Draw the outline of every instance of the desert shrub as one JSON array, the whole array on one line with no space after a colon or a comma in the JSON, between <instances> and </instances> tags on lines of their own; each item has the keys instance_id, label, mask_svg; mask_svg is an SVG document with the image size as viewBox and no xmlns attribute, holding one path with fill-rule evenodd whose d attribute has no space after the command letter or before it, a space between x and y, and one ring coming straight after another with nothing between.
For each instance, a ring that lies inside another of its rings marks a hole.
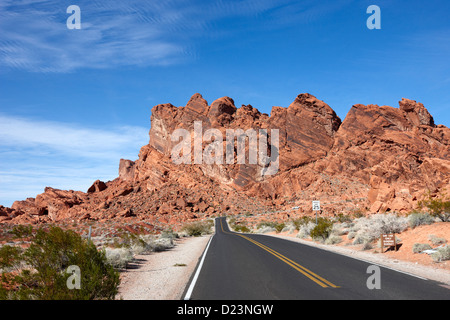
<instances>
[{"instance_id":1,"label":"desert shrub","mask_svg":"<svg viewBox=\"0 0 450 320\"><path fill-rule=\"evenodd\" d=\"M351 225L353 224L346 222L342 223L334 223L331 232L331 234L340 236L343 235L348 234L350 231Z\"/></svg>"},{"instance_id":2,"label":"desert shrub","mask_svg":"<svg viewBox=\"0 0 450 320\"><path fill-rule=\"evenodd\" d=\"M265 233L274 232L276 231L274 227L267 226L263 226L263 227L257 229L256 232L261 233Z\"/></svg>"},{"instance_id":3,"label":"desert shrub","mask_svg":"<svg viewBox=\"0 0 450 320\"><path fill-rule=\"evenodd\" d=\"M192 222L187 224L183 226L182 231L186 232L189 236L199 236L210 233L211 231L211 224L208 222L195 221L197 222Z\"/></svg>"},{"instance_id":4,"label":"desert shrub","mask_svg":"<svg viewBox=\"0 0 450 320\"><path fill-rule=\"evenodd\" d=\"M356 219L364 217L364 213L362 209L360 208L358 208L356 209L352 212L353 219L354 218Z\"/></svg>"},{"instance_id":5,"label":"desert shrub","mask_svg":"<svg viewBox=\"0 0 450 320\"><path fill-rule=\"evenodd\" d=\"M426 250L432 249L432 248L429 244L415 243L414 242L412 250L414 254L415 253L420 253Z\"/></svg>"},{"instance_id":6,"label":"desert shrub","mask_svg":"<svg viewBox=\"0 0 450 320\"><path fill-rule=\"evenodd\" d=\"M350 216L348 215L344 215L343 213L339 213L336 217L336 221L342 223L350 223L352 220Z\"/></svg>"},{"instance_id":7,"label":"desert shrub","mask_svg":"<svg viewBox=\"0 0 450 320\"><path fill-rule=\"evenodd\" d=\"M438 246L447 243L447 240L443 238L435 236L436 235L429 235L428 238L433 245L436 246Z\"/></svg>"},{"instance_id":8,"label":"desert shrub","mask_svg":"<svg viewBox=\"0 0 450 320\"><path fill-rule=\"evenodd\" d=\"M325 244L328 244L332 245L337 244L341 242L342 242L342 238L339 236L335 235L331 235L325 240Z\"/></svg>"},{"instance_id":9,"label":"desert shrub","mask_svg":"<svg viewBox=\"0 0 450 320\"><path fill-rule=\"evenodd\" d=\"M429 192L424 198L424 199L418 202L419 209L427 208L431 216L441 219L441 221L446 222L450 220L450 200L445 195L441 194L437 196L433 197Z\"/></svg>"},{"instance_id":10,"label":"desert shrub","mask_svg":"<svg viewBox=\"0 0 450 320\"><path fill-rule=\"evenodd\" d=\"M33 230L33 229L32 225L15 225L11 231L15 238L24 238L32 236Z\"/></svg>"},{"instance_id":11,"label":"desert shrub","mask_svg":"<svg viewBox=\"0 0 450 320\"><path fill-rule=\"evenodd\" d=\"M262 221L257 224L257 229L261 229L267 227L276 229L275 228L275 227L277 223L272 221Z\"/></svg>"},{"instance_id":12,"label":"desert shrub","mask_svg":"<svg viewBox=\"0 0 450 320\"><path fill-rule=\"evenodd\" d=\"M292 222L294 221L288 221L285 225L281 231L284 232L292 233L296 231L297 231L297 229L294 223Z\"/></svg>"},{"instance_id":13,"label":"desert shrub","mask_svg":"<svg viewBox=\"0 0 450 320\"><path fill-rule=\"evenodd\" d=\"M354 239L357 234L358 233L354 231L350 231L347 235L347 238L350 240Z\"/></svg>"},{"instance_id":14,"label":"desert shrub","mask_svg":"<svg viewBox=\"0 0 450 320\"><path fill-rule=\"evenodd\" d=\"M208 233L212 233L213 231L213 229L215 225L214 219L210 219L212 218L205 220L203 221L204 225L205 223L208 229L207 230Z\"/></svg>"},{"instance_id":15,"label":"desert shrub","mask_svg":"<svg viewBox=\"0 0 450 320\"><path fill-rule=\"evenodd\" d=\"M352 243L353 245L364 244L372 242L374 239L372 237L368 237L368 236L363 234L359 234L357 233L353 239L354 239Z\"/></svg>"},{"instance_id":16,"label":"desert shrub","mask_svg":"<svg viewBox=\"0 0 450 320\"><path fill-rule=\"evenodd\" d=\"M246 225L242 224L237 224L233 225L233 230L237 231L238 232L249 233L250 231L250 230Z\"/></svg>"},{"instance_id":17,"label":"desert shrub","mask_svg":"<svg viewBox=\"0 0 450 320\"><path fill-rule=\"evenodd\" d=\"M155 235L128 235L124 236L122 233L120 243L116 240L114 243L113 247L105 247L105 252L108 263L117 269L126 269L129 263L134 260L135 255L148 254L152 252L157 252L164 251L173 247L174 247L173 237L167 234L161 234L158 239Z\"/></svg>"},{"instance_id":18,"label":"desert shrub","mask_svg":"<svg viewBox=\"0 0 450 320\"><path fill-rule=\"evenodd\" d=\"M437 252L431 254L433 261L438 262L449 260L450 260L450 246L447 245L447 246L439 248L437 248Z\"/></svg>"},{"instance_id":19,"label":"desert shrub","mask_svg":"<svg viewBox=\"0 0 450 320\"><path fill-rule=\"evenodd\" d=\"M113 246L117 248L130 248L134 246L140 246L145 247L146 245L145 241L144 241L140 235L134 233L128 232L122 232L120 233L114 237L114 244Z\"/></svg>"},{"instance_id":20,"label":"desert shrub","mask_svg":"<svg viewBox=\"0 0 450 320\"><path fill-rule=\"evenodd\" d=\"M22 253L22 249L19 247L7 245L3 245L5 246L0 247L0 270L8 271L13 268L17 267L20 262L20 258Z\"/></svg>"},{"instance_id":21,"label":"desert shrub","mask_svg":"<svg viewBox=\"0 0 450 320\"><path fill-rule=\"evenodd\" d=\"M113 299L117 293L120 280L119 275L107 261L104 251L98 251L95 245L90 241L82 239L80 235L72 231L65 231L57 227L51 227L49 231L38 229L29 247L16 259L16 263L24 263L27 267L22 269L21 273L8 282L7 287L15 289L9 290L2 289L3 298L14 299L61 300ZM67 273L68 266L76 266L81 270L80 279L81 289L69 289L67 283L71 274Z\"/></svg>"},{"instance_id":22,"label":"desert shrub","mask_svg":"<svg viewBox=\"0 0 450 320\"><path fill-rule=\"evenodd\" d=\"M298 238L307 238L309 235L310 237L311 230L315 228L316 224L314 222L310 221L306 223L301 225L299 229L299 231L297 235Z\"/></svg>"},{"instance_id":23,"label":"desert shrub","mask_svg":"<svg viewBox=\"0 0 450 320\"><path fill-rule=\"evenodd\" d=\"M172 228L168 228L168 229L163 230L160 235L161 238L170 238L172 239L179 238L179 237L178 233L174 232Z\"/></svg>"},{"instance_id":24,"label":"desert shrub","mask_svg":"<svg viewBox=\"0 0 450 320\"><path fill-rule=\"evenodd\" d=\"M303 217L296 219L292 220L293 225L294 225L296 230L299 231L302 226L308 224L308 223L313 221L312 217L304 216Z\"/></svg>"},{"instance_id":25,"label":"desert shrub","mask_svg":"<svg viewBox=\"0 0 450 320\"><path fill-rule=\"evenodd\" d=\"M363 249L364 251L373 249L373 245L369 242L364 242L362 247L362 251Z\"/></svg>"},{"instance_id":26,"label":"desert shrub","mask_svg":"<svg viewBox=\"0 0 450 320\"><path fill-rule=\"evenodd\" d=\"M238 222L237 222L235 218L231 218L228 222L231 229L237 232L250 233L251 231L244 221Z\"/></svg>"},{"instance_id":27,"label":"desert shrub","mask_svg":"<svg viewBox=\"0 0 450 320\"><path fill-rule=\"evenodd\" d=\"M147 254L151 252L159 252L164 251L173 247L174 245L172 237L162 236L161 234L158 239L156 236L150 235L141 235L129 247L134 255L143 254Z\"/></svg>"},{"instance_id":28,"label":"desert shrub","mask_svg":"<svg viewBox=\"0 0 450 320\"><path fill-rule=\"evenodd\" d=\"M112 266L117 269L123 269L127 268L128 263L132 261L133 259L133 251L129 248L121 247L123 248L105 248L105 253L107 261Z\"/></svg>"},{"instance_id":29,"label":"desert shrub","mask_svg":"<svg viewBox=\"0 0 450 320\"><path fill-rule=\"evenodd\" d=\"M275 227L277 223L272 221L260 221L256 226L256 231L257 233L261 233L276 232L276 231Z\"/></svg>"},{"instance_id":30,"label":"desert shrub","mask_svg":"<svg viewBox=\"0 0 450 320\"><path fill-rule=\"evenodd\" d=\"M161 238L154 240L151 244L152 250L155 252L159 252L167 250L174 247L173 240L172 238Z\"/></svg>"},{"instance_id":31,"label":"desert shrub","mask_svg":"<svg viewBox=\"0 0 450 320\"><path fill-rule=\"evenodd\" d=\"M323 218L319 218L318 221L317 225L310 231L310 235L312 239L317 240L323 240L327 239L331 232L332 226L333 226L333 222L327 219Z\"/></svg>"},{"instance_id":32,"label":"desert shrub","mask_svg":"<svg viewBox=\"0 0 450 320\"><path fill-rule=\"evenodd\" d=\"M285 227L286 226L285 223L277 223L277 225L276 223L274 227L276 232L276 233L280 233Z\"/></svg>"},{"instance_id":33,"label":"desert shrub","mask_svg":"<svg viewBox=\"0 0 450 320\"><path fill-rule=\"evenodd\" d=\"M413 228L414 228L421 225L428 225L433 223L434 221L434 219L430 214L426 213L413 213L408 216L408 222L410 227Z\"/></svg>"},{"instance_id":34,"label":"desert shrub","mask_svg":"<svg viewBox=\"0 0 450 320\"><path fill-rule=\"evenodd\" d=\"M408 222L406 217L397 216L396 214L392 213L390 214L384 214L374 215L373 219L374 223L374 229L380 232L380 234L400 233L408 228Z\"/></svg>"},{"instance_id":35,"label":"desert shrub","mask_svg":"<svg viewBox=\"0 0 450 320\"><path fill-rule=\"evenodd\" d=\"M363 217L356 219L355 224L352 230L358 232L356 237L364 240L360 243L370 242L378 238L383 234L395 233L399 233L405 230L408 226L408 222L407 218L398 216L395 214L392 213L388 214L375 214L368 217Z\"/></svg>"},{"instance_id":36,"label":"desert shrub","mask_svg":"<svg viewBox=\"0 0 450 320\"><path fill-rule=\"evenodd\" d=\"M132 257L134 257L134 255L138 255L147 254L153 251L152 249L154 248L150 247L148 243L135 243L128 247L117 248L120 249L124 249L124 251L128 251L130 252ZM131 257L130 262L132 259Z\"/></svg>"}]
</instances>

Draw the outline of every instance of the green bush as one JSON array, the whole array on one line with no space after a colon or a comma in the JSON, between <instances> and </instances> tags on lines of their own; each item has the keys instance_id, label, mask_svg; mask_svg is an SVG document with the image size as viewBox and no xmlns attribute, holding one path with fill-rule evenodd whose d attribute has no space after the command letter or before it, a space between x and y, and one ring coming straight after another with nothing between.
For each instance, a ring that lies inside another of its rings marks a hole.
<instances>
[{"instance_id":1,"label":"green bush","mask_svg":"<svg viewBox=\"0 0 450 320\"><path fill-rule=\"evenodd\" d=\"M114 299L120 283L119 273L106 261L105 251L98 251L95 245L90 241L82 239L80 235L72 231L65 231L58 227L51 227L49 231L38 230L29 247L15 260L14 264L23 263L28 267L21 271L17 276L8 280L7 287L3 287L0 291L0 299L72 300ZM66 272L69 266L77 266L80 271L80 289L68 289L68 280L72 275Z\"/></svg>"},{"instance_id":2,"label":"green bush","mask_svg":"<svg viewBox=\"0 0 450 320\"><path fill-rule=\"evenodd\" d=\"M234 226L233 224L233 229L238 232L249 233L252 231L245 225L239 224L235 224Z\"/></svg>"},{"instance_id":3,"label":"green bush","mask_svg":"<svg viewBox=\"0 0 450 320\"><path fill-rule=\"evenodd\" d=\"M15 226L14 226L11 232L14 236L16 238L24 238L32 236L33 228L31 225L17 225Z\"/></svg>"},{"instance_id":4,"label":"green bush","mask_svg":"<svg viewBox=\"0 0 450 320\"><path fill-rule=\"evenodd\" d=\"M276 233L280 233L285 227L286 226L285 223L280 223L276 224L274 228L275 228L276 232Z\"/></svg>"},{"instance_id":5,"label":"green bush","mask_svg":"<svg viewBox=\"0 0 450 320\"><path fill-rule=\"evenodd\" d=\"M317 225L311 230L310 235L312 239L317 240L323 240L327 239L331 232L333 224L333 222L327 219L323 218L319 218L318 221Z\"/></svg>"},{"instance_id":6,"label":"green bush","mask_svg":"<svg viewBox=\"0 0 450 320\"><path fill-rule=\"evenodd\" d=\"M450 201L445 195L441 194L437 196L433 197L429 192L423 200L419 201L418 204L419 209L427 208L431 216L438 217L441 221L446 222L450 220Z\"/></svg>"},{"instance_id":7,"label":"green bush","mask_svg":"<svg viewBox=\"0 0 450 320\"><path fill-rule=\"evenodd\" d=\"M197 222L192 222L185 225L182 229L182 231L186 232L189 236L200 236L204 234L207 234L211 232L211 226L212 228L211 222L207 221L202 222L200 221L195 221Z\"/></svg>"},{"instance_id":8,"label":"green bush","mask_svg":"<svg viewBox=\"0 0 450 320\"><path fill-rule=\"evenodd\" d=\"M11 268L13 268L18 265L18 262L20 258L22 251L23 250L19 247L18 247L6 245L1 247L0 248L0 270L7 270Z\"/></svg>"}]
</instances>

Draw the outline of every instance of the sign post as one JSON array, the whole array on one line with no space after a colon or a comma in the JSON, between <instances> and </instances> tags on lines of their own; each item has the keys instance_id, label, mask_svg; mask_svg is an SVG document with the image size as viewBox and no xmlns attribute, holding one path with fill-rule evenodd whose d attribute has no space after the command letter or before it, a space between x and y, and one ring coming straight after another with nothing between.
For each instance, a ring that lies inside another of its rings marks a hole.
<instances>
[{"instance_id":1,"label":"sign post","mask_svg":"<svg viewBox=\"0 0 450 320\"><path fill-rule=\"evenodd\" d=\"M312 201L312 210L315 211L316 211L316 226L317 224L317 212L321 210L320 205L320 201Z\"/></svg>"},{"instance_id":2,"label":"sign post","mask_svg":"<svg viewBox=\"0 0 450 320\"><path fill-rule=\"evenodd\" d=\"M385 246L390 247L394 246L395 250L396 251L397 251L397 247L395 235L394 233L390 234L382 234L381 237L381 252L383 253L384 248Z\"/></svg>"}]
</instances>

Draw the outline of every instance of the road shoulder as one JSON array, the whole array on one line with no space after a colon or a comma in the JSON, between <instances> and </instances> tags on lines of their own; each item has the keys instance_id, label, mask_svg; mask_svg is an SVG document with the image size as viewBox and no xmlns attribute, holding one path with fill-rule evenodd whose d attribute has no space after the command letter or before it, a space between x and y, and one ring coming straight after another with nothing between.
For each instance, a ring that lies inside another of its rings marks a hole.
<instances>
[{"instance_id":1,"label":"road shoulder","mask_svg":"<svg viewBox=\"0 0 450 320\"><path fill-rule=\"evenodd\" d=\"M119 290L118 299L129 300L180 300L185 289L209 240L212 235L206 235L208 236L180 238L175 240L175 247L166 251L136 256L136 262L132 267L121 273L121 283Z\"/></svg>"}]
</instances>

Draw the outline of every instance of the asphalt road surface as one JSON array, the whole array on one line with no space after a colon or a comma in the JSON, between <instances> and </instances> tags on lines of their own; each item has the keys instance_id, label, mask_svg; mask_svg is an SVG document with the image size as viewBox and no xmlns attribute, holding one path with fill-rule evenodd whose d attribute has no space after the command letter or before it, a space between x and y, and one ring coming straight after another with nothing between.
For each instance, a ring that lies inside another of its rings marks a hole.
<instances>
[{"instance_id":1,"label":"asphalt road surface","mask_svg":"<svg viewBox=\"0 0 450 320\"><path fill-rule=\"evenodd\" d=\"M450 289L440 283L371 264L360 260L295 242L268 236L231 232L225 218L217 218L215 224L215 233L211 240L197 269L197 277L193 277L186 298L192 300L252 300L341 299L381 299L385 300L430 299L441 299L450 300Z\"/></svg>"}]
</instances>

